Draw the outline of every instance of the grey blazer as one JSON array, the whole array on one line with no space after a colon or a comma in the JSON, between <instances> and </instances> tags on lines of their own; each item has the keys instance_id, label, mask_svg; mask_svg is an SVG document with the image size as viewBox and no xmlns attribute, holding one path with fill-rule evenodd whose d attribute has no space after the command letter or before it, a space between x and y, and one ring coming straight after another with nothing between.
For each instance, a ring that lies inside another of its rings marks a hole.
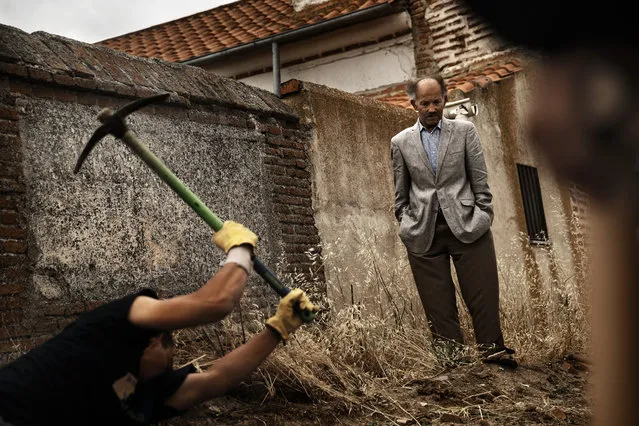
<instances>
[{"instance_id":1,"label":"grey blazer","mask_svg":"<svg viewBox=\"0 0 639 426\"><path fill-rule=\"evenodd\" d=\"M443 117L438 150L438 171L436 177L421 141L418 123L394 136L391 141L391 154L394 174L395 190L395 215L399 222L399 235L409 252L424 253L430 248L434 234L437 211L440 206L444 216L453 234L463 243L472 243L489 230L493 221L492 197L487 180L487 170L479 137L474 124L468 121L450 120Z\"/></svg>"}]
</instances>

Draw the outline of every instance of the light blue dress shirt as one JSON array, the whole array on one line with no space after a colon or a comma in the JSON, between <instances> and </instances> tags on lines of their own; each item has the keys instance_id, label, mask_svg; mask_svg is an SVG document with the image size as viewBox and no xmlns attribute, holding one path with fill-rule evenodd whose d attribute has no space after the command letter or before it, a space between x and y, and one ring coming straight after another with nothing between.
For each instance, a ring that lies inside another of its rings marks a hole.
<instances>
[{"instance_id":1,"label":"light blue dress shirt","mask_svg":"<svg viewBox=\"0 0 639 426\"><path fill-rule=\"evenodd\" d=\"M441 119L432 131L428 131L421 123L418 119L421 141L424 149L428 156L431 165L436 176L437 173L437 169L438 151L439 141L441 130Z\"/></svg>"}]
</instances>

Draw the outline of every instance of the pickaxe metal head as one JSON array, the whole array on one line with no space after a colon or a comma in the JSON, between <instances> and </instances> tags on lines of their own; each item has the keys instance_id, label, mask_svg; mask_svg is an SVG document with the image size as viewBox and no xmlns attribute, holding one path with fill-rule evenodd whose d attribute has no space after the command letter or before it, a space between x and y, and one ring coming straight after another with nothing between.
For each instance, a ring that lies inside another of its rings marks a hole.
<instances>
[{"instance_id":1,"label":"pickaxe metal head","mask_svg":"<svg viewBox=\"0 0 639 426\"><path fill-rule=\"evenodd\" d=\"M105 108L98 114L98 118L103 124L94 133L83 149L78 159L73 173L77 174L86 158L97 143L105 136L110 134L117 138L121 139L128 130L125 120L126 116L150 104L162 102L171 95L167 93L165 94L157 95L139 99L127 104L114 113L110 108Z\"/></svg>"}]
</instances>

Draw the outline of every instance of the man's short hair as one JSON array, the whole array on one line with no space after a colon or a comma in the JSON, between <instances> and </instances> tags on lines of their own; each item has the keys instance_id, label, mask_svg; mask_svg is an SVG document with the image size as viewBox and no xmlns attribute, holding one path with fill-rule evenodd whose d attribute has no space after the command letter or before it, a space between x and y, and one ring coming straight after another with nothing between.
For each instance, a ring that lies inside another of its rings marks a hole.
<instances>
[{"instance_id":1,"label":"man's short hair","mask_svg":"<svg viewBox=\"0 0 639 426\"><path fill-rule=\"evenodd\" d=\"M426 79L432 79L438 82L442 90L442 96L445 97L447 93L446 85L443 78L440 74L436 74L428 76L422 78L410 81L407 86L407 93L410 100L416 100L417 87L420 82Z\"/></svg>"}]
</instances>

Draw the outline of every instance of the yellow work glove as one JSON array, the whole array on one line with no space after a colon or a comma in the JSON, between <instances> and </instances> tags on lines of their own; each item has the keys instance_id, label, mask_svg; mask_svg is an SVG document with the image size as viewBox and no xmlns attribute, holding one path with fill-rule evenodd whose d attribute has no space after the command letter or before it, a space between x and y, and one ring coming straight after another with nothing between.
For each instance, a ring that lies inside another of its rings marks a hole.
<instances>
[{"instance_id":1,"label":"yellow work glove","mask_svg":"<svg viewBox=\"0 0 639 426\"><path fill-rule=\"evenodd\" d=\"M256 234L255 234L247 228L240 224L232 221L225 221L221 229L213 234L213 242L227 253L228 253L231 248L245 244L248 244L255 248L257 244L258 238Z\"/></svg>"},{"instance_id":2,"label":"yellow work glove","mask_svg":"<svg viewBox=\"0 0 639 426\"><path fill-rule=\"evenodd\" d=\"M302 325L303 320L293 309L296 304L299 304L299 309L315 312L319 310L318 306L311 303L303 290L297 288L290 291L290 293L281 299L275 315L270 318L266 321L267 325L279 333L284 342L288 339L289 335Z\"/></svg>"}]
</instances>

